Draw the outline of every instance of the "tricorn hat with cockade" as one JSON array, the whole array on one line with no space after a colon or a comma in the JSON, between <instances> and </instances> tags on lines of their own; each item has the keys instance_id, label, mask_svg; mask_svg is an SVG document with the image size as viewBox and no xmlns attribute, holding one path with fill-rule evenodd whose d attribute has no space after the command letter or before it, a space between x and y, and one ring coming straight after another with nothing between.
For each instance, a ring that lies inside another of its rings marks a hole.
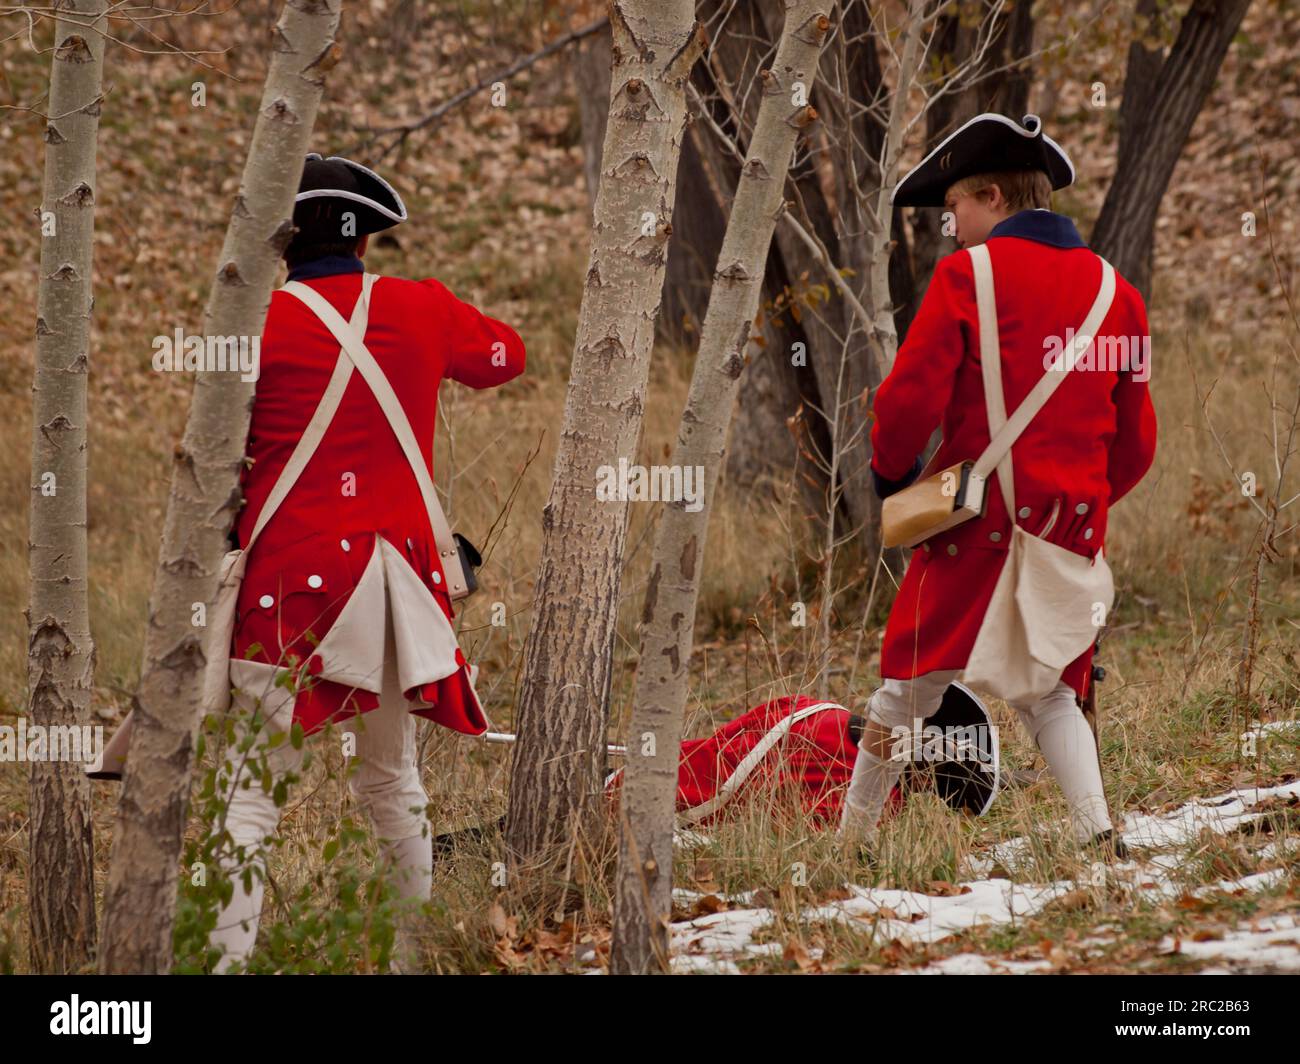
<instances>
[{"instance_id":1,"label":"tricorn hat with cockade","mask_svg":"<svg viewBox=\"0 0 1300 1064\"><path fill-rule=\"evenodd\" d=\"M896 206L943 206L947 190L959 180L976 174L1022 170L1040 170L1046 173L1054 191L1074 182L1075 170L1067 153L1042 131L1042 123L1038 115L1026 114L1020 123L998 113L983 113L971 119L947 137L897 184L890 200Z\"/></svg>"}]
</instances>

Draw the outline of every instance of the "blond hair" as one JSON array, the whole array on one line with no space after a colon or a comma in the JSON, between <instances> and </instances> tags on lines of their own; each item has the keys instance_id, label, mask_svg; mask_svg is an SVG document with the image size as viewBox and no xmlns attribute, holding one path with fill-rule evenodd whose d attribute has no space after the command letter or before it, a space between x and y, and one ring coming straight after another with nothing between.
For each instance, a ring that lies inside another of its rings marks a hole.
<instances>
[{"instance_id":1,"label":"blond hair","mask_svg":"<svg viewBox=\"0 0 1300 1064\"><path fill-rule=\"evenodd\" d=\"M1041 170L1020 170L1016 171L991 172L969 176L954 183L948 191L954 195L976 195L994 185L1000 188L1010 210L1015 211L1033 208L1050 208L1051 183L1047 174Z\"/></svg>"}]
</instances>

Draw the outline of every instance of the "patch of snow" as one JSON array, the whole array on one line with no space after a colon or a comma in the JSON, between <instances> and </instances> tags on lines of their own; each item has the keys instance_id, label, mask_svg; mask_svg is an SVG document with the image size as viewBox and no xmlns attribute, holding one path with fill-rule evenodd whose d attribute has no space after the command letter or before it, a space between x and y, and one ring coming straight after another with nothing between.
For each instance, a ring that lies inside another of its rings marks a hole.
<instances>
[{"instance_id":1,"label":"patch of snow","mask_svg":"<svg viewBox=\"0 0 1300 1064\"><path fill-rule=\"evenodd\" d=\"M753 943L754 935L772 923L774 915L770 908L730 910L703 916L686 922L673 924L671 930L674 951L696 954L733 954L742 952Z\"/></svg>"},{"instance_id":2,"label":"patch of snow","mask_svg":"<svg viewBox=\"0 0 1300 1064\"><path fill-rule=\"evenodd\" d=\"M740 970L734 962L728 960L699 955L691 955L676 955L671 958L670 967L673 974L741 974Z\"/></svg>"},{"instance_id":3,"label":"patch of snow","mask_svg":"<svg viewBox=\"0 0 1300 1064\"><path fill-rule=\"evenodd\" d=\"M1210 799L1196 799L1168 813L1153 815L1137 815L1125 818L1124 841L1130 846L1158 848L1174 846L1191 841L1205 828L1224 834L1259 818L1261 814L1248 812L1251 807L1270 797L1300 796L1300 780L1276 787L1239 789Z\"/></svg>"},{"instance_id":4,"label":"patch of snow","mask_svg":"<svg viewBox=\"0 0 1300 1064\"><path fill-rule=\"evenodd\" d=\"M1296 838L1279 839L1269 843L1259 850L1257 856L1262 861L1267 861L1285 858L1300 849L1300 839Z\"/></svg>"},{"instance_id":5,"label":"patch of snow","mask_svg":"<svg viewBox=\"0 0 1300 1064\"><path fill-rule=\"evenodd\" d=\"M1249 970L1273 970L1300 972L1300 917L1295 914L1283 914L1278 916L1247 921L1225 933L1222 939L1196 942L1184 938L1179 941L1178 955L1192 958L1224 962L1201 970L1201 974L1225 974ZM1168 936L1160 943L1160 949L1167 954L1173 951L1174 939Z\"/></svg>"},{"instance_id":6,"label":"patch of snow","mask_svg":"<svg viewBox=\"0 0 1300 1064\"><path fill-rule=\"evenodd\" d=\"M919 975L981 975L1004 974L1026 974L1054 970L1050 961L1021 961L968 953L963 953L935 960L919 968L901 971L900 974Z\"/></svg>"},{"instance_id":7,"label":"patch of snow","mask_svg":"<svg viewBox=\"0 0 1300 1064\"><path fill-rule=\"evenodd\" d=\"M1090 864L1078 881L1059 881L1039 885L984 878L996 863L1006 863L1029 850L1030 840L1018 838L994 845L984 856L973 855L966 866L975 876L958 885L959 893L935 896L913 891L848 886L851 898L808 907L800 913L801 921L841 922L870 933L881 943L897 939L918 945L931 944L975 927L1009 925L1043 910L1051 901L1083 886L1128 879L1135 894L1149 898L1177 897L1187 889L1174 875L1181 864L1178 854L1143 854L1141 861ZM1193 840L1205 827L1223 834L1264 815L1250 810L1267 798L1300 795L1299 780L1278 787L1240 789L1212 798L1195 799L1175 811L1157 815L1136 815L1126 820L1122 836L1131 847L1175 847ZM688 971L721 971L730 958L781 955L783 948L779 943L756 943L753 939L776 919L771 908L749 908L724 911L673 924L671 931L672 949ZM1017 962L962 953L916 970L921 973L1019 971L1051 970L1049 961ZM1193 893L1199 896L1221 892L1258 892L1286 881L1286 869L1275 869L1196 888ZM1268 957L1285 955L1288 960L1255 961L1300 969L1300 949L1289 945L1269 946ZM1210 957L1223 956L1223 942L1181 943L1185 954ZM699 893L678 889L673 897L685 903L699 899Z\"/></svg>"}]
</instances>

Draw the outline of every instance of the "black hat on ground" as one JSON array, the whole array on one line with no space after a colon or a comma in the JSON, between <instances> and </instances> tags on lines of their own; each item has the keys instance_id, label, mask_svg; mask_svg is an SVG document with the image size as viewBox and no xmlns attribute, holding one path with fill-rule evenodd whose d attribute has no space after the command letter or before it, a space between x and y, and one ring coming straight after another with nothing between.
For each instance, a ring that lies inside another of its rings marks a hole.
<instances>
[{"instance_id":1,"label":"black hat on ground","mask_svg":"<svg viewBox=\"0 0 1300 1064\"><path fill-rule=\"evenodd\" d=\"M1048 175L1053 191L1068 186L1075 180L1075 170L1066 152L1043 132L1040 117L1026 114L1020 124L998 113L983 113L971 119L947 137L896 185L890 200L896 206L943 206L947 190L958 180L981 173L1021 170L1041 170Z\"/></svg>"},{"instance_id":2,"label":"black hat on ground","mask_svg":"<svg viewBox=\"0 0 1300 1064\"><path fill-rule=\"evenodd\" d=\"M923 721L920 741L929 760L909 760L900 781L904 794L922 790L932 790L952 809L980 817L988 811L999 789L1001 776L999 735L986 707L976 694L960 682L953 682L946 689L939 708ZM849 716L847 731L851 747L858 747L864 730L865 717ZM943 741L935 742L940 736L924 736L924 728L940 728Z\"/></svg>"},{"instance_id":3,"label":"black hat on ground","mask_svg":"<svg viewBox=\"0 0 1300 1064\"><path fill-rule=\"evenodd\" d=\"M377 174L360 164L341 157L323 158L318 152L307 155L295 203L293 222L300 232L299 236L324 240L336 240L350 236L361 236L390 228L407 219L407 211L396 190ZM346 214L353 215L350 226Z\"/></svg>"},{"instance_id":4,"label":"black hat on ground","mask_svg":"<svg viewBox=\"0 0 1300 1064\"><path fill-rule=\"evenodd\" d=\"M909 762L905 788L922 788L932 786L939 797L951 808L977 816L987 813L999 788L1000 764L1000 744L997 730L985 706L976 694L960 682L954 682L946 689L939 709L924 721L924 728L936 727L944 732L943 756L934 761Z\"/></svg>"}]
</instances>

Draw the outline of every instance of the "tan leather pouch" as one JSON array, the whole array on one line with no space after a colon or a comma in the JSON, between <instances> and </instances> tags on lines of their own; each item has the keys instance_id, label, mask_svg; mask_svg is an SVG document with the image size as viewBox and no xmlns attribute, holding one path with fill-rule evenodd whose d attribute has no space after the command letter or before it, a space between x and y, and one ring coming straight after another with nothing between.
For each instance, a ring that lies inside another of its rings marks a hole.
<instances>
[{"instance_id":1,"label":"tan leather pouch","mask_svg":"<svg viewBox=\"0 0 1300 1064\"><path fill-rule=\"evenodd\" d=\"M965 461L949 467L886 498L882 505L882 540L885 547L905 546L913 547L934 535L979 515L983 510L984 480L973 475L973 462Z\"/></svg>"}]
</instances>

